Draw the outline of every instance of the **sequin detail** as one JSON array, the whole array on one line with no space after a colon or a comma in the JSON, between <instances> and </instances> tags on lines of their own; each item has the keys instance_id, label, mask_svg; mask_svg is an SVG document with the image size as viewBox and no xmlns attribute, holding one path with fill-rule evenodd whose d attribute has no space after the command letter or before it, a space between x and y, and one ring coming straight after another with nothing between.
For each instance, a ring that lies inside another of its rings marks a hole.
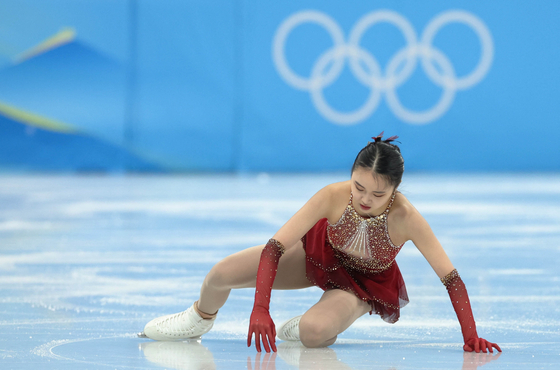
<instances>
[{"instance_id":1,"label":"sequin detail","mask_svg":"<svg viewBox=\"0 0 560 370\"><path fill-rule=\"evenodd\" d=\"M345 268L367 273L377 273L382 272L390 268L396 256L404 244L397 246L394 245L389 237L387 221L389 212L396 196L396 191L392 196L387 207L380 215L368 218L364 218L357 213L352 204L353 197L351 193L349 202L344 212L338 222L327 226L327 236L329 242L337 253L337 257L341 263Z\"/></svg>"},{"instance_id":2,"label":"sequin detail","mask_svg":"<svg viewBox=\"0 0 560 370\"><path fill-rule=\"evenodd\" d=\"M474 338L478 338L476 327L467 291L464 283L455 269L443 278L447 290L452 304L460 324L465 344Z\"/></svg>"},{"instance_id":3,"label":"sequin detail","mask_svg":"<svg viewBox=\"0 0 560 370\"><path fill-rule=\"evenodd\" d=\"M283 244L279 241L275 239L271 238L267 243L265 248L269 247L269 246L274 248L276 253L279 253L278 257L282 256L285 252L285 248Z\"/></svg>"},{"instance_id":4,"label":"sequin detail","mask_svg":"<svg viewBox=\"0 0 560 370\"><path fill-rule=\"evenodd\" d=\"M453 281L460 277L457 270L455 269L440 279L444 286L448 288Z\"/></svg>"},{"instance_id":5,"label":"sequin detail","mask_svg":"<svg viewBox=\"0 0 560 370\"><path fill-rule=\"evenodd\" d=\"M285 250L285 248L282 243L275 239L270 239L262 250L260 261L258 267L256 279L255 302L255 306L259 306L267 310L269 309L270 297L273 282L277 273L279 260Z\"/></svg>"},{"instance_id":6,"label":"sequin detail","mask_svg":"<svg viewBox=\"0 0 560 370\"><path fill-rule=\"evenodd\" d=\"M341 266L342 265L338 264L332 267L328 267L316 261L312 258L309 256L307 256L306 259L312 264L322 270L326 272L332 272L338 270Z\"/></svg>"},{"instance_id":7,"label":"sequin detail","mask_svg":"<svg viewBox=\"0 0 560 370\"><path fill-rule=\"evenodd\" d=\"M375 301L385 306L395 309L400 309L400 307L396 305L391 304L380 299L376 297L371 297L371 299L369 299L365 297L361 297L357 292L349 287L343 286L329 279L327 279L327 283L328 282L330 286L335 287L338 289L346 291L352 293L357 297L365 302L371 301ZM308 281L314 285L318 285L317 281L313 279L308 277ZM371 309L374 310L374 308Z\"/></svg>"}]
</instances>

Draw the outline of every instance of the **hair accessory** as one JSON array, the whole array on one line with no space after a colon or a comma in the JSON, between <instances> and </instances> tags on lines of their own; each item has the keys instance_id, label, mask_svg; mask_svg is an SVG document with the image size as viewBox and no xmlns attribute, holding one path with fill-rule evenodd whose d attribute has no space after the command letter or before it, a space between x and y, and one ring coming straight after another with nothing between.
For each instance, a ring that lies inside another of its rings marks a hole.
<instances>
[{"instance_id":1,"label":"hair accessory","mask_svg":"<svg viewBox=\"0 0 560 370\"><path fill-rule=\"evenodd\" d=\"M392 136L385 140L382 140L382 139L384 132L383 130L378 136L374 137L371 138L375 140L374 141L375 143L380 142L390 143L390 142L394 141L399 137L397 136Z\"/></svg>"}]
</instances>

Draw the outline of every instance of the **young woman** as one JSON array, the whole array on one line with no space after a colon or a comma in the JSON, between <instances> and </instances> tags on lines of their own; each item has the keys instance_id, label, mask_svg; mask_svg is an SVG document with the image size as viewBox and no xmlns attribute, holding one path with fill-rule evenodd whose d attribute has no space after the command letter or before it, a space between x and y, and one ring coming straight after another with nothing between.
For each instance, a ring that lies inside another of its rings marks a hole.
<instances>
[{"instance_id":1,"label":"young woman","mask_svg":"<svg viewBox=\"0 0 560 370\"><path fill-rule=\"evenodd\" d=\"M396 136L383 140L383 132L359 152L353 165L351 180L329 185L319 191L264 245L252 247L229 256L215 265L204 280L199 299L187 311L154 319L145 326L144 335L154 340L178 340L200 336L210 330L220 308L225 304L231 289L256 287L255 300L250 322L247 344L250 346L254 334L257 351L261 352L261 340L267 353L275 350L276 329L269 313L270 289L296 289L317 286L325 291L320 300L304 314L288 321L278 328L278 337L283 340L300 340L307 347L327 347L359 317L369 312L378 314L385 322L394 323L399 319L400 308L408 303L406 288L395 258L405 242L411 240L427 260L446 287L461 326L465 351L492 352L494 347L501 352L500 346L478 337L465 285L426 221L398 189L404 169L404 161L398 147L392 143Z\"/></svg>"}]
</instances>

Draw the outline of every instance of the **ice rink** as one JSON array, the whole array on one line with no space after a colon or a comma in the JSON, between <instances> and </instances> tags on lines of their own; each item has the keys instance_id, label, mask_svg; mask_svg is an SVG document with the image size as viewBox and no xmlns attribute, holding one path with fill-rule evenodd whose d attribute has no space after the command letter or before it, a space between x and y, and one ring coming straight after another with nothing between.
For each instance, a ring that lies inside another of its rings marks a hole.
<instances>
[{"instance_id":1,"label":"ice rink","mask_svg":"<svg viewBox=\"0 0 560 370\"><path fill-rule=\"evenodd\" d=\"M480 336L501 345L502 355L463 353L461 332L445 288L412 243L407 243L397 258L412 302L402 310L400 321L391 326L376 316L363 316L328 349L303 349L299 343L278 342L277 354L259 354L245 343L254 290L234 290L218 317L214 329L197 342L156 342L135 337L147 321L157 316L185 310L197 299L201 282L213 264L229 254L253 245L262 244L316 191L331 182L346 180L349 174L323 175L74 176L0 176L0 369L8 369L344 369L379 369L383 370L428 369L560 369L560 175L529 174L509 175L406 175L400 189L426 217L468 287ZM303 312L318 300L322 291L316 288L298 291L273 291L270 313L277 324Z\"/></svg>"}]
</instances>

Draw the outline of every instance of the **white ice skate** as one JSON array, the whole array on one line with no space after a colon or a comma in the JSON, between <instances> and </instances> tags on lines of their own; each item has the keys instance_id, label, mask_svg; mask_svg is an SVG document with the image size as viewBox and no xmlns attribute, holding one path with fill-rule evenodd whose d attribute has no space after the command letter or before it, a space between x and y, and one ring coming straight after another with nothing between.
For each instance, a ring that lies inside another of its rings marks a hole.
<instances>
[{"instance_id":1,"label":"white ice skate","mask_svg":"<svg viewBox=\"0 0 560 370\"><path fill-rule=\"evenodd\" d=\"M286 341L300 341L299 328L299 323L301 319L302 315L299 315L287 321L280 325L277 329L277 335L279 339Z\"/></svg>"},{"instance_id":2,"label":"white ice skate","mask_svg":"<svg viewBox=\"0 0 560 370\"><path fill-rule=\"evenodd\" d=\"M144 332L139 334L140 337L144 336L154 340L167 341L174 341L200 337L201 335L207 333L212 327L216 317L209 319L203 319L196 311L194 305L185 311L175 314L164 316L154 319L145 325Z\"/></svg>"}]
</instances>

